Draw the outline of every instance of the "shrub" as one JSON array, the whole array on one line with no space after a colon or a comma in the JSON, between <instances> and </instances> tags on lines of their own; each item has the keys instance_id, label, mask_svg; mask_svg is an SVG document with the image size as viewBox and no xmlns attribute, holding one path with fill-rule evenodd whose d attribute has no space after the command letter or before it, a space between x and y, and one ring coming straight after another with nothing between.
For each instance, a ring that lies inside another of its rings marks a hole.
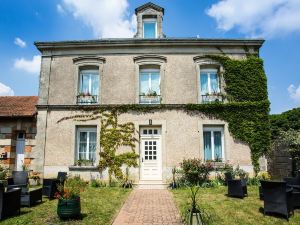
<instances>
[{"instance_id":1,"label":"shrub","mask_svg":"<svg viewBox=\"0 0 300 225\"><path fill-rule=\"evenodd\" d=\"M79 197L81 192L84 191L84 190L86 186L86 182L78 176L74 176L76 177L69 177L64 183L64 185L58 185L58 193L56 193L56 198L61 199L75 199Z\"/></svg>"},{"instance_id":2,"label":"shrub","mask_svg":"<svg viewBox=\"0 0 300 225\"><path fill-rule=\"evenodd\" d=\"M258 173L257 178L260 180L271 180L271 178L270 174L266 171L262 171Z\"/></svg>"},{"instance_id":3,"label":"shrub","mask_svg":"<svg viewBox=\"0 0 300 225\"><path fill-rule=\"evenodd\" d=\"M4 180L8 178L9 170L8 168L4 167L3 168L0 164L0 180Z\"/></svg>"},{"instance_id":4,"label":"shrub","mask_svg":"<svg viewBox=\"0 0 300 225\"><path fill-rule=\"evenodd\" d=\"M213 171L213 167L211 163L207 162L203 162L199 159L193 158L195 159L189 159L185 160L181 163L182 171L182 175L183 183L185 183L193 185L200 185L207 181L208 181L209 175L210 172Z\"/></svg>"},{"instance_id":5,"label":"shrub","mask_svg":"<svg viewBox=\"0 0 300 225\"><path fill-rule=\"evenodd\" d=\"M90 186L94 188L105 187L107 186L106 182L104 181L93 179L90 181Z\"/></svg>"}]
</instances>

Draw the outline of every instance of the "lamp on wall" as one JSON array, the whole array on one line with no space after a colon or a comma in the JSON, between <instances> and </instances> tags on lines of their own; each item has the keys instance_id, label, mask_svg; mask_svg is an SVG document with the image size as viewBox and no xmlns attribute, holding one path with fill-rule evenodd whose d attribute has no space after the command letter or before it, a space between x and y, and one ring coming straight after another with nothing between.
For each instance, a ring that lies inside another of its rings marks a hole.
<instances>
[{"instance_id":1,"label":"lamp on wall","mask_svg":"<svg viewBox=\"0 0 300 225\"><path fill-rule=\"evenodd\" d=\"M149 125L152 125L152 119L149 119Z\"/></svg>"}]
</instances>

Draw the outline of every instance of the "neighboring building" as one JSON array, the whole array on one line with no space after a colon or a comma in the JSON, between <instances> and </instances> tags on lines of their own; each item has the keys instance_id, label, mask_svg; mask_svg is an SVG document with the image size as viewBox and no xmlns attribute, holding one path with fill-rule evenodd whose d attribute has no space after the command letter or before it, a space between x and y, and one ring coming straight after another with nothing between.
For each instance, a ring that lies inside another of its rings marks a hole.
<instances>
[{"instance_id":1,"label":"neighboring building","mask_svg":"<svg viewBox=\"0 0 300 225\"><path fill-rule=\"evenodd\" d=\"M81 110L92 106L96 108L105 105L143 104L158 104L181 105L191 103L199 104L215 101L222 101L222 94L224 90L223 69L221 63L202 56L209 54L225 54L236 59L245 58L247 54L258 54L264 40L243 40L187 38L166 38L163 32L162 25L164 9L152 3L148 3L136 9L137 21L137 33L134 38L122 39L105 39L81 41L41 42L35 43L42 55L38 109L38 128L36 154L39 164L35 164L35 169L43 171L45 177L55 176L58 171L66 171L76 174L80 174L88 179L91 174L97 175L97 169L92 167L74 167L75 162L80 159L99 161L99 147L100 127L99 120L94 120L83 122L68 120L57 123L60 119L85 112ZM171 176L171 169L185 158L199 158L207 160L219 159L237 165L251 173L253 172L250 150L247 144L234 140L228 130L228 123L224 121L211 119L203 115L192 115L179 110L165 110L152 113L128 112L119 116L119 123L133 122L139 133L135 136L140 140L135 151L140 155L140 167L132 170L132 175L136 183L166 183Z\"/></svg>"},{"instance_id":2,"label":"neighboring building","mask_svg":"<svg viewBox=\"0 0 300 225\"><path fill-rule=\"evenodd\" d=\"M23 170L23 166L29 167L34 158L32 154L32 149L35 145L36 127L36 105L38 101L38 96L26 96L19 97L15 96L13 97L0 97L0 151L1 157L0 163L8 167L12 170Z\"/></svg>"}]
</instances>

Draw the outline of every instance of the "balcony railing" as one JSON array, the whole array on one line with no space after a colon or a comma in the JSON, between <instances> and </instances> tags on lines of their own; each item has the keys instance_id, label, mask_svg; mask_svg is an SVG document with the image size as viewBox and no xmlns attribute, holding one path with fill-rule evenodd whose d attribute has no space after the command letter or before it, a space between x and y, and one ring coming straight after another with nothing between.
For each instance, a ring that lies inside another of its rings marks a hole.
<instances>
[{"instance_id":1,"label":"balcony railing","mask_svg":"<svg viewBox=\"0 0 300 225\"><path fill-rule=\"evenodd\" d=\"M205 103L223 103L224 101L225 100L223 95L219 94L208 94L204 95L201 95L202 99L201 99L202 101L200 102Z\"/></svg>"},{"instance_id":2,"label":"balcony railing","mask_svg":"<svg viewBox=\"0 0 300 225\"><path fill-rule=\"evenodd\" d=\"M77 104L94 104L98 103L98 95L78 95L77 98Z\"/></svg>"},{"instance_id":3,"label":"balcony railing","mask_svg":"<svg viewBox=\"0 0 300 225\"><path fill-rule=\"evenodd\" d=\"M161 102L161 96L159 95L141 95L140 94L139 99L140 104L160 104Z\"/></svg>"}]
</instances>

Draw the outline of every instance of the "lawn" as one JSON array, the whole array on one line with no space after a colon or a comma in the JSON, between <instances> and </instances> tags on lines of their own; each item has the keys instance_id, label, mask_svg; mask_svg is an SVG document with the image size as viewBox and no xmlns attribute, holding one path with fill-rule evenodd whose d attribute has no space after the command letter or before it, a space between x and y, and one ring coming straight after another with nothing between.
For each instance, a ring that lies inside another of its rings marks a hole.
<instances>
[{"instance_id":1,"label":"lawn","mask_svg":"<svg viewBox=\"0 0 300 225\"><path fill-rule=\"evenodd\" d=\"M126 199L130 192L130 189L114 188L94 188L90 187L85 190L81 195L81 202L82 220L60 221L56 214L57 204L57 199L49 201L49 200L43 197L43 203L29 208L25 207L21 208L21 214L22 215L8 218L0 222L1 225L24 225L22 224L38 225L45 224L45 225L68 224L77 225L81 224L96 225L102 225L111 224L112 220Z\"/></svg>"},{"instance_id":2,"label":"lawn","mask_svg":"<svg viewBox=\"0 0 300 225\"><path fill-rule=\"evenodd\" d=\"M279 217L267 216L269 215L264 216L262 212L263 208L263 201L259 200L258 195L258 187L254 186L248 187L248 192L249 196L242 199L230 198L225 195L227 192L227 188L222 186L223 187L209 188L200 188L198 196L198 203L211 215L212 219L212 224L225 225L239 224L242 225L252 224L273 225L277 225L288 224L293 225L300 224L300 209L295 210L295 215L290 217L289 223L283 218ZM182 215L184 215L184 209L189 199L189 190L187 189L172 190L176 202L180 210Z\"/></svg>"}]
</instances>

